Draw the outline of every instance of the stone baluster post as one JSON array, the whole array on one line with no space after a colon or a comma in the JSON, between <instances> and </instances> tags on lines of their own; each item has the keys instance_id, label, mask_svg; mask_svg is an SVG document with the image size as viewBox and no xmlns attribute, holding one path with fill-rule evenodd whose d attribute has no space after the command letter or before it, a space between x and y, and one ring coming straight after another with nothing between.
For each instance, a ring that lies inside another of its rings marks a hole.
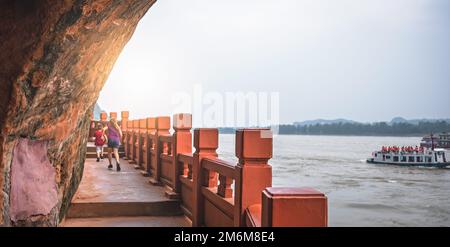
<instances>
[{"instance_id":1,"label":"stone baluster post","mask_svg":"<svg viewBox=\"0 0 450 247\"><path fill-rule=\"evenodd\" d=\"M236 143L235 152L239 160L236 167L235 194L235 213L234 226L245 226L245 210L250 206L257 204L261 204L261 192L272 185L272 167L268 164L268 160L272 157L272 133L270 129L241 129L236 131Z\"/></svg>"},{"instance_id":2,"label":"stone baluster post","mask_svg":"<svg viewBox=\"0 0 450 247\"><path fill-rule=\"evenodd\" d=\"M191 132L192 124L192 115L185 113L181 113L179 114L174 114L173 119L173 128L175 131L173 135L173 153L174 183L173 187L171 191L166 191L166 195L170 198L177 198L180 192L181 188L179 177L182 172L178 164L178 154L183 153L192 154L192 136Z\"/></svg>"},{"instance_id":3,"label":"stone baluster post","mask_svg":"<svg viewBox=\"0 0 450 247\"><path fill-rule=\"evenodd\" d=\"M204 199L201 190L202 186L205 186L205 176L210 176L209 183L216 183L217 185L217 180L213 179L214 175L213 173L203 174L203 170L201 166L202 159L208 157L216 157L218 156L216 151L218 147L218 129L212 128L201 128L194 130L194 143L195 151L193 155L193 169L192 173L193 181L193 210L192 226L202 226L204 223L204 208L203 204ZM208 184L209 187L215 184Z\"/></svg>"},{"instance_id":4,"label":"stone baluster post","mask_svg":"<svg viewBox=\"0 0 450 247\"><path fill-rule=\"evenodd\" d=\"M94 114L93 110L90 114L90 123L89 134L88 141L91 142L95 141L95 132L97 127L97 123L94 118Z\"/></svg>"},{"instance_id":5,"label":"stone baluster post","mask_svg":"<svg viewBox=\"0 0 450 247\"><path fill-rule=\"evenodd\" d=\"M150 176L151 172L151 151L153 147L153 141L152 137L156 132L156 118L152 117L150 117L146 119L147 125L147 133L144 139L143 152L143 166L144 168L142 172L141 172L143 176L147 177Z\"/></svg>"},{"instance_id":6,"label":"stone baluster post","mask_svg":"<svg viewBox=\"0 0 450 247\"><path fill-rule=\"evenodd\" d=\"M137 158L137 146L136 144L138 135L139 127L139 121L137 120L132 120L132 124L131 141L131 159L129 162L129 163L134 164L136 164Z\"/></svg>"},{"instance_id":7,"label":"stone baluster post","mask_svg":"<svg viewBox=\"0 0 450 247\"><path fill-rule=\"evenodd\" d=\"M139 122L139 129L137 133L137 157L136 161L137 163L135 167L137 169L143 169L144 167L144 161L143 156L144 152L143 151L145 138L147 137L147 119L140 119Z\"/></svg>"},{"instance_id":8,"label":"stone baluster post","mask_svg":"<svg viewBox=\"0 0 450 247\"><path fill-rule=\"evenodd\" d=\"M121 114L121 127L122 131L125 131L127 129L127 125L129 117L129 111L122 111Z\"/></svg>"},{"instance_id":9,"label":"stone baluster post","mask_svg":"<svg viewBox=\"0 0 450 247\"><path fill-rule=\"evenodd\" d=\"M131 150L132 134L132 130L133 126L132 124L132 120L128 120L127 125L126 137L125 150L126 159L129 160L131 160L132 154Z\"/></svg>"},{"instance_id":10,"label":"stone baluster post","mask_svg":"<svg viewBox=\"0 0 450 247\"><path fill-rule=\"evenodd\" d=\"M118 120L117 117L117 112L110 112L110 119L114 119L113 118L117 120Z\"/></svg>"},{"instance_id":11,"label":"stone baluster post","mask_svg":"<svg viewBox=\"0 0 450 247\"><path fill-rule=\"evenodd\" d=\"M121 120L120 125L122 130L122 134L123 134L121 142L124 148L127 144L126 145L127 131L128 131L127 127L129 116L129 112L127 111L122 111L121 114Z\"/></svg>"},{"instance_id":12,"label":"stone baluster post","mask_svg":"<svg viewBox=\"0 0 450 247\"><path fill-rule=\"evenodd\" d=\"M105 112L101 112L100 116L100 120L104 125L107 121L107 113Z\"/></svg>"},{"instance_id":13,"label":"stone baluster post","mask_svg":"<svg viewBox=\"0 0 450 247\"><path fill-rule=\"evenodd\" d=\"M154 160L151 161L156 163L155 164L155 170L154 174L151 174L150 183L154 185L160 185L161 167L161 162L160 155L162 152L162 146L159 140L159 136L165 134L169 134L170 124L170 117L166 116L162 116L164 117L157 117L156 120L156 131L155 136L156 134L154 146L156 153Z\"/></svg>"}]
</instances>

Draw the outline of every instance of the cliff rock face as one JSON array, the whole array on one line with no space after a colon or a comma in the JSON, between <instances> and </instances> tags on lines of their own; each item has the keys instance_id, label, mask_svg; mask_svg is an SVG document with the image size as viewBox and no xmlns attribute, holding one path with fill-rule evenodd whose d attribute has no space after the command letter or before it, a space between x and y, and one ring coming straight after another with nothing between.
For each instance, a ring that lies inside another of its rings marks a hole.
<instances>
[{"instance_id":1,"label":"cliff rock face","mask_svg":"<svg viewBox=\"0 0 450 247\"><path fill-rule=\"evenodd\" d=\"M0 189L0 226L55 226L61 220L80 181L82 174L90 116L99 94L119 54L133 33L139 21L156 0L29 0L25 1L7 0L0 0Z\"/></svg>"}]
</instances>

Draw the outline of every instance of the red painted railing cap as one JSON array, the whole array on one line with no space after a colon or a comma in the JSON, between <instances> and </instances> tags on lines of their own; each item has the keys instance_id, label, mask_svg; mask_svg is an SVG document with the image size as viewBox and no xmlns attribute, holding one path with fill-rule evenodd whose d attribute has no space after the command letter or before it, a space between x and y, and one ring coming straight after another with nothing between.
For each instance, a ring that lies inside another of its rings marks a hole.
<instances>
[{"instance_id":1,"label":"red painted railing cap","mask_svg":"<svg viewBox=\"0 0 450 247\"><path fill-rule=\"evenodd\" d=\"M129 111L121 111L121 117L122 119L127 118L129 118Z\"/></svg>"},{"instance_id":2,"label":"red painted railing cap","mask_svg":"<svg viewBox=\"0 0 450 247\"><path fill-rule=\"evenodd\" d=\"M251 129L240 129L236 131L236 140L235 153L238 158L251 159L270 159L272 156L273 141L271 129L253 128Z\"/></svg>"},{"instance_id":3,"label":"red painted railing cap","mask_svg":"<svg viewBox=\"0 0 450 247\"><path fill-rule=\"evenodd\" d=\"M107 113L105 112L101 112L100 115L100 120L102 121L106 121L107 117Z\"/></svg>"},{"instance_id":4,"label":"red painted railing cap","mask_svg":"<svg viewBox=\"0 0 450 247\"><path fill-rule=\"evenodd\" d=\"M139 126L139 121L137 120L132 120L132 127L134 128L138 128Z\"/></svg>"},{"instance_id":5,"label":"red painted railing cap","mask_svg":"<svg viewBox=\"0 0 450 247\"><path fill-rule=\"evenodd\" d=\"M156 117L156 128L159 130L166 130L170 129L170 118L171 117L167 116Z\"/></svg>"},{"instance_id":6,"label":"red painted railing cap","mask_svg":"<svg viewBox=\"0 0 450 247\"><path fill-rule=\"evenodd\" d=\"M218 133L218 128L195 128L194 131L214 131Z\"/></svg>"},{"instance_id":7,"label":"red painted railing cap","mask_svg":"<svg viewBox=\"0 0 450 247\"><path fill-rule=\"evenodd\" d=\"M323 193L313 188L307 187L269 187L265 189L271 197L275 197L279 196L286 197L296 197L300 196L302 197L325 196Z\"/></svg>"},{"instance_id":8,"label":"red painted railing cap","mask_svg":"<svg viewBox=\"0 0 450 247\"><path fill-rule=\"evenodd\" d=\"M139 122L139 128L142 129L146 129L147 127L147 123L146 119L140 119Z\"/></svg>"},{"instance_id":9,"label":"red painted railing cap","mask_svg":"<svg viewBox=\"0 0 450 247\"><path fill-rule=\"evenodd\" d=\"M216 128L198 128L194 129L194 146L197 150L199 148L202 149L217 149L218 147L218 129Z\"/></svg>"},{"instance_id":10,"label":"red painted railing cap","mask_svg":"<svg viewBox=\"0 0 450 247\"><path fill-rule=\"evenodd\" d=\"M147 119L146 117L147 124L147 128L150 129L156 129L156 118L154 117L148 117Z\"/></svg>"}]
</instances>

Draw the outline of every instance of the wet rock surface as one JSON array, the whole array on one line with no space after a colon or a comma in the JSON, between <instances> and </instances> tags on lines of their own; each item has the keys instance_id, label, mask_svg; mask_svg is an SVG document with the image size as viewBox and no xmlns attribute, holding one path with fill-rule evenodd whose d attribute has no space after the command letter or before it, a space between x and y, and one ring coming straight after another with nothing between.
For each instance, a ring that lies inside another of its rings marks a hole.
<instances>
[{"instance_id":1,"label":"wet rock surface","mask_svg":"<svg viewBox=\"0 0 450 247\"><path fill-rule=\"evenodd\" d=\"M82 176L90 116L99 94L119 54L133 33L139 21L155 1L151 0L93 0L89 1L73 0L56 1L48 0L32 0L26 1L0 0L0 102L0 226L52 226L62 219L77 188ZM44 182L33 181L43 186L54 183L56 187L55 191L48 194L38 203L30 203L22 197L14 197L12 191L30 185L26 175L19 180L10 178L15 163L25 171L29 166L31 174L41 174L44 170L50 177ZM40 143L45 143L45 148L35 148L32 155L22 150L24 143ZM48 170L43 164L51 165L53 173ZM40 166L43 170L31 170ZM51 198L56 192L56 201Z\"/></svg>"}]
</instances>

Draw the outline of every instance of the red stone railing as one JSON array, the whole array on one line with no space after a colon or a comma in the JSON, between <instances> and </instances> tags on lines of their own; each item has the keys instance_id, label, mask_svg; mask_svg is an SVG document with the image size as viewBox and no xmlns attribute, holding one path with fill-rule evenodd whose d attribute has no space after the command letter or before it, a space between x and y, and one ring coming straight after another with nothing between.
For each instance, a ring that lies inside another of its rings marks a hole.
<instances>
[{"instance_id":1,"label":"red stone railing","mask_svg":"<svg viewBox=\"0 0 450 247\"><path fill-rule=\"evenodd\" d=\"M128 121L128 112L124 112L121 124L124 135L123 142L125 149L125 158L137 168L142 170L142 174L149 177L149 182L157 186L164 186L168 198L179 200L184 213L191 221L193 226L327 226L327 198L323 193L311 188L280 188L272 187L272 168L268 162L272 156L273 137L270 129L241 129L236 131L236 143L235 152L239 161L236 165L219 158L216 151L219 143L218 129L210 128L200 128L193 131L194 137L192 141L192 116L188 114L174 114L173 119L173 134L170 133L170 117L159 117ZM196 148L192 154L192 146Z\"/></svg>"}]
</instances>

